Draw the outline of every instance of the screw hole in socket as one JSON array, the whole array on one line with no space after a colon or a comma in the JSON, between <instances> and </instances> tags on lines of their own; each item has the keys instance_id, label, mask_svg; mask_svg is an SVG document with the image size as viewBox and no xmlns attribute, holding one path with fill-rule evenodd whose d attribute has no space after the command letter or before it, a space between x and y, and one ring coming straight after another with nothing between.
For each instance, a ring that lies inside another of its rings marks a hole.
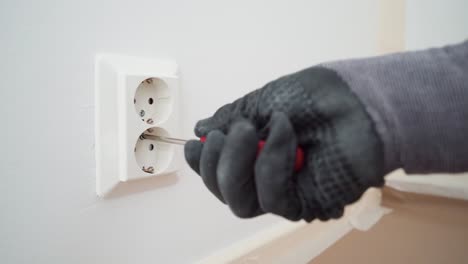
<instances>
[{"instance_id":1,"label":"screw hole in socket","mask_svg":"<svg viewBox=\"0 0 468 264\"><path fill-rule=\"evenodd\" d=\"M133 100L135 109L137 114L142 121L150 125L156 124L166 119L170 114L172 107L172 99L170 95L170 91L168 85L164 80L157 78L147 78L140 83L136 90L135 95Z\"/></svg>"},{"instance_id":2,"label":"screw hole in socket","mask_svg":"<svg viewBox=\"0 0 468 264\"><path fill-rule=\"evenodd\" d=\"M161 128L157 127L153 127L144 131L139 137L136 143L134 152L137 165L141 168L143 172L150 174L156 174L161 172L165 170L169 165L173 157L174 153L174 147L170 144L152 139L145 138L145 135L162 136L168 137L169 135L167 131Z\"/></svg>"}]
</instances>

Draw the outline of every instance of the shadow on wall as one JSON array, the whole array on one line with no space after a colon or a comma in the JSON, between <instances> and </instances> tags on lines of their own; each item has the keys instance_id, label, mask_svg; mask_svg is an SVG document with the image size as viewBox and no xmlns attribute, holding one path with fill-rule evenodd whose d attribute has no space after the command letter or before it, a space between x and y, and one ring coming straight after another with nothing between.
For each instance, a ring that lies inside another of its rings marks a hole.
<instances>
[{"instance_id":1,"label":"shadow on wall","mask_svg":"<svg viewBox=\"0 0 468 264\"><path fill-rule=\"evenodd\" d=\"M119 198L136 193L140 193L170 186L175 184L180 180L176 173L171 174L163 175L155 177L151 177L143 179L129 181L127 182L120 182L115 188L110 191L108 195L103 198L106 199L112 199Z\"/></svg>"}]
</instances>

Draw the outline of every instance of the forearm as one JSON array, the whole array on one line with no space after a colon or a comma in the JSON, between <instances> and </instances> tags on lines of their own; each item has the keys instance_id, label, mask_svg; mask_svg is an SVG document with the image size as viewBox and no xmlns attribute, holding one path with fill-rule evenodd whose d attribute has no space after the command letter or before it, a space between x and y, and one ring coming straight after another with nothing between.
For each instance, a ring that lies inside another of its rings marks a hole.
<instances>
[{"instance_id":1,"label":"forearm","mask_svg":"<svg viewBox=\"0 0 468 264\"><path fill-rule=\"evenodd\" d=\"M468 40L461 44L423 51L402 53L366 59L361 59L328 63L323 66L335 70L346 81L362 101L374 121L384 145L384 155L387 171L402 167L407 173L454 172L468 171Z\"/></svg>"}]
</instances>

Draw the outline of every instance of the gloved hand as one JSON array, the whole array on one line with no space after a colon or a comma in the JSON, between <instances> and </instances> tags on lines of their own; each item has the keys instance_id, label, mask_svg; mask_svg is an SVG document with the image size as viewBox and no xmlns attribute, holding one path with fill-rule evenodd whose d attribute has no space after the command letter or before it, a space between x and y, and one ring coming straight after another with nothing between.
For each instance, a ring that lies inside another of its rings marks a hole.
<instances>
[{"instance_id":1,"label":"gloved hand","mask_svg":"<svg viewBox=\"0 0 468 264\"><path fill-rule=\"evenodd\" d=\"M369 186L381 186L384 182L384 170L383 147L372 120L357 97L334 71L317 66L277 79L237 100L220 108L212 117L199 121L195 128L195 134L200 137L207 136L205 143L195 140L187 142L185 146L185 158L193 170L200 174L207 188L223 202L227 204L236 215L243 218L253 217L266 213L273 213L295 221L302 219L309 221L315 219L326 220L342 216L345 205L357 200ZM295 150L299 146L305 151L305 164L299 172L294 171ZM257 144L260 139L266 140L265 146L257 158Z\"/></svg>"}]
</instances>

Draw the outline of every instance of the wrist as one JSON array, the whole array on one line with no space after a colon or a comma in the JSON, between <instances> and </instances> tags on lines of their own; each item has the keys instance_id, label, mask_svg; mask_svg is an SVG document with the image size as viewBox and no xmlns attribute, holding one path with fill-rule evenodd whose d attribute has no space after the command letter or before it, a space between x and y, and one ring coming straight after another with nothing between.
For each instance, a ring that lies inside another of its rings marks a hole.
<instances>
[{"instance_id":1,"label":"wrist","mask_svg":"<svg viewBox=\"0 0 468 264\"><path fill-rule=\"evenodd\" d=\"M346 61L323 64L323 66L334 71L347 83L349 88L361 103L371 119L378 138L382 144L383 160L383 171L385 175L392 171L402 167L399 154L399 142L395 125L397 123L391 109L387 109L389 105L384 95L380 92L376 86L376 82L371 75L364 75L365 70L357 59Z\"/></svg>"}]
</instances>

